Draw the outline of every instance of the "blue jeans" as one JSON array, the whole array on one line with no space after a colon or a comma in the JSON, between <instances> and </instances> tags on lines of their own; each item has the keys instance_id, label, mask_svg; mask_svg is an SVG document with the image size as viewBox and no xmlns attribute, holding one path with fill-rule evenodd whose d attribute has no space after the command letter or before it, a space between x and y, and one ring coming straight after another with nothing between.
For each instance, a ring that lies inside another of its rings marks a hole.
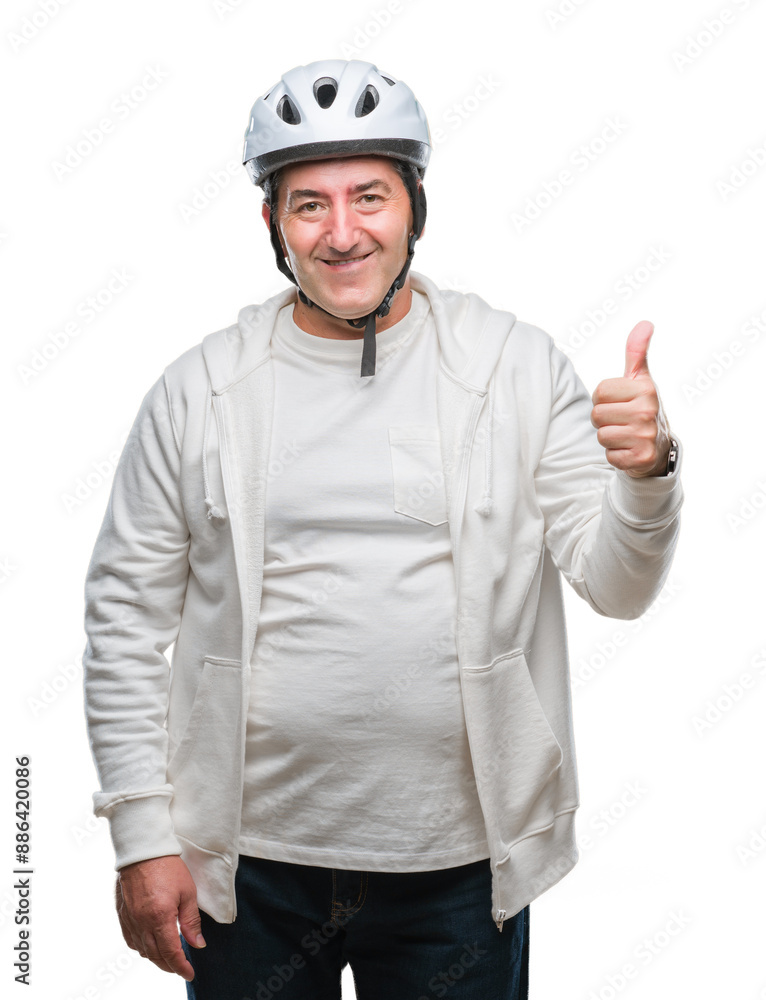
<instances>
[{"instance_id":1,"label":"blue jeans","mask_svg":"<svg viewBox=\"0 0 766 1000\"><path fill-rule=\"evenodd\" d=\"M442 870L405 873L386 873L326 868L241 856L236 874L237 917L232 924L218 923L201 910L202 932L208 945L203 949L191 948L181 936L182 947L196 974L187 987L188 1000L340 1000L342 968L350 964L358 1000L525 1000L528 996L529 906L504 922L500 933L491 913L491 873L489 859Z\"/></svg>"}]
</instances>

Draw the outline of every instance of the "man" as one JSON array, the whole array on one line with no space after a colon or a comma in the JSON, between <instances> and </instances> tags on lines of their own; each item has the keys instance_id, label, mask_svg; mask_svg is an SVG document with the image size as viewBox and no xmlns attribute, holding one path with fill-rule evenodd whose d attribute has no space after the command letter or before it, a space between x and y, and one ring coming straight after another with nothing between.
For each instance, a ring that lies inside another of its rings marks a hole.
<instances>
[{"instance_id":1,"label":"man","mask_svg":"<svg viewBox=\"0 0 766 1000\"><path fill-rule=\"evenodd\" d=\"M108 817L116 853L118 910L125 941L161 968L184 977L190 998L340 997L340 969L350 962L360 1000L392 997L519 998L528 994L529 903L565 876L578 860L573 817L579 805L561 576L601 615L629 619L641 615L660 591L675 551L682 498L679 443L672 438L646 360L652 324L641 321L627 338L625 375L601 382L591 400L569 361L543 331L470 295L444 290L408 268L427 216L423 180L431 149L426 117L408 87L367 62L331 60L293 69L253 105L242 158L253 181L264 188L264 213L280 270L298 287L240 311L237 324L209 335L170 364L145 397L122 454L86 581L85 691L90 741L101 784L94 811ZM170 674L164 651L175 641Z\"/></svg>"}]
</instances>

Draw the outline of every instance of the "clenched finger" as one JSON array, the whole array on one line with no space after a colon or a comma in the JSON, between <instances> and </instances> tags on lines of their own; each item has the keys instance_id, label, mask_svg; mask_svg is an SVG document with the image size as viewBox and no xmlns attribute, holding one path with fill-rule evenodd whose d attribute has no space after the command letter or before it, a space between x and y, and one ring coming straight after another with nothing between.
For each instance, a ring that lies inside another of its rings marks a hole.
<instances>
[{"instance_id":1,"label":"clenched finger","mask_svg":"<svg viewBox=\"0 0 766 1000\"><path fill-rule=\"evenodd\" d=\"M162 953L162 949L158 943L157 935L147 931L144 936L144 941L146 957L162 970L171 973L175 971L166 960Z\"/></svg>"},{"instance_id":2,"label":"clenched finger","mask_svg":"<svg viewBox=\"0 0 766 1000\"><path fill-rule=\"evenodd\" d=\"M627 424L636 419L636 408L632 405L633 401L623 403L601 403L594 406L591 412L591 423L597 428L601 426Z\"/></svg>"},{"instance_id":3,"label":"clenched finger","mask_svg":"<svg viewBox=\"0 0 766 1000\"><path fill-rule=\"evenodd\" d=\"M174 972L188 980L194 979L194 970L184 954L176 928L163 927L155 933L156 944L159 954L168 967L168 971Z\"/></svg>"}]
</instances>

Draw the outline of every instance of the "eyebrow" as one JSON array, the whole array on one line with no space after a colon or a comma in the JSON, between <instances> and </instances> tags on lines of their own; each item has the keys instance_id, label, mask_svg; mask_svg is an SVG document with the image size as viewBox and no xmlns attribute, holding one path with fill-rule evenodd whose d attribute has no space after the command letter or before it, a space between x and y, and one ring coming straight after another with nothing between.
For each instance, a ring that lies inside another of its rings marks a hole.
<instances>
[{"instance_id":1,"label":"eyebrow","mask_svg":"<svg viewBox=\"0 0 766 1000\"><path fill-rule=\"evenodd\" d=\"M375 179L352 186L350 190L351 194L362 193L376 186L380 188L387 194L392 194L392 190L388 184L381 179ZM322 197L323 192L312 189L295 189L288 192L286 203L286 208L289 208L295 200L308 197L313 198Z\"/></svg>"}]
</instances>

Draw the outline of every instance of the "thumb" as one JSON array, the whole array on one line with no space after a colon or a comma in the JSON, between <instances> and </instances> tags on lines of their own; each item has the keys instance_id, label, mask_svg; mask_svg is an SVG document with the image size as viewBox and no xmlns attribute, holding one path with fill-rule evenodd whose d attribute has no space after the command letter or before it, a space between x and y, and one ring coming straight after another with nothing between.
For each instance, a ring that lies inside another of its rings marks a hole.
<instances>
[{"instance_id":1,"label":"thumb","mask_svg":"<svg viewBox=\"0 0 766 1000\"><path fill-rule=\"evenodd\" d=\"M654 324L647 320L643 320L636 325L629 335L626 345L626 359L624 377L634 378L644 375L649 375L647 356L650 339L654 331Z\"/></svg>"},{"instance_id":2,"label":"thumb","mask_svg":"<svg viewBox=\"0 0 766 1000\"><path fill-rule=\"evenodd\" d=\"M181 932L188 943L197 948L205 947L206 943L201 932L201 920L195 896L184 896L179 907L178 914L179 925Z\"/></svg>"}]
</instances>

